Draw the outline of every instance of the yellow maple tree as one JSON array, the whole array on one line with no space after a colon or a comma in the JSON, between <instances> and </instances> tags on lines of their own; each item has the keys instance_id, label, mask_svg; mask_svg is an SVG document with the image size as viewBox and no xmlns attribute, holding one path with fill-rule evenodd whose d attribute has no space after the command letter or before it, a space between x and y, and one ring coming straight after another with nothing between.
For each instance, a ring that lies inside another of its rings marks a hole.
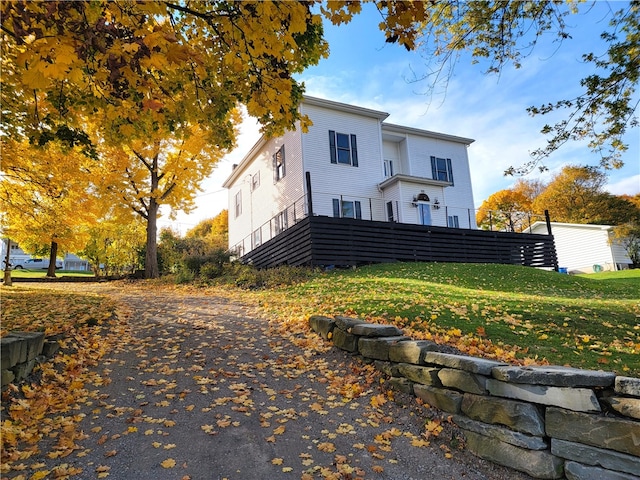
<instances>
[{"instance_id":1,"label":"yellow maple tree","mask_svg":"<svg viewBox=\"0 0 640 480\"><path fill-rule=\"evenodd\" d=\"M312 3L264 1L230 2L165 2L53 1L49 2L6 2L2 7L3 104L7 101L7 124L13 134L20 128L34 134L56 133L62 124L80 131L84 120L97 117L117 136L144 138L147 132L139 126L140 119L151 113L158 124L172 123L177 130L187 120L218 128L228 113L239 103L245 103L249 114L259 119L265 132L275 133L293 125L299 116L297 105L303 89L292 76L327 55L328 49L322 38L321 16L311 11Z\"/></svg>"},{"instance_id":2,"label":"yellow maple tree","mask_svg":"<svg viewBox=\"0 0 640 480\"><path fill-rule=\"evenodd\" d=\"M19 142L6 138L2 143L3 160L0 181L0 214L3 226L3 234L17 241L25 251L35 254L49 253L50 259L47 276L55 276L55 259L63 252L75 251L83 246L86 239L84 226L94 221L99 209L99 204L92 193L91 168L92 159L86 156L77 148L67 148L54 141L42 147L34 147L25 141Z\"/></svg>"},{"instance_id":3,"label":"yellow maple tree","mask_svg":"<svg viewBox=\"0 0 640 480\"><path fill-rule=\"evenodd\" d=\"M73 146L81 145L110 166L103 172L112 179L110 191L119 193L121 201L147 220L146 277L158 277L156 250L156 220L161 203L173 209L189 209L199 182L209 173L218 159L234 145L241 103L249 114L260 120L264 134L278 134L302 121L297 107L304 88L292 77L327 54L327 44L322 38L321 16L312 12L312 3L263 1L233 2L139 2L80 1L74 2L8 2L2 5L2 46L3 88L1 92L7 136L30 138L40 144L56 139Z\"/></svg>"}]
</instances>

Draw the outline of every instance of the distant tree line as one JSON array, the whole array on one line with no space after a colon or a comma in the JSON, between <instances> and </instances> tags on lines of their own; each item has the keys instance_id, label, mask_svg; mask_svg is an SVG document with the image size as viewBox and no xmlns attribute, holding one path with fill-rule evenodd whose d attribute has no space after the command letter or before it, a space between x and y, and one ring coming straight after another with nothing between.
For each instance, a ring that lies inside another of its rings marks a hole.
<instances>
[{"instance_id":1,"label":"distant tree line","mask_svg":"<svg viewBox=\"0 0 640 480\"><path fill-rule=\"evenodd\" d=\"M547 210L552 221L565 223L614 225L614 238L622 244L635 265L640 265L640 195L613 195L604 190L607 178L605 173L597 167L587 166L567 165L547 183L537 180L518 179L512 188L501 190L489 196L482 204L476 215L476 220L480 228L497 230L522 231L528 227L532 216L542 215Z\"/></svg>"}]
</instances>

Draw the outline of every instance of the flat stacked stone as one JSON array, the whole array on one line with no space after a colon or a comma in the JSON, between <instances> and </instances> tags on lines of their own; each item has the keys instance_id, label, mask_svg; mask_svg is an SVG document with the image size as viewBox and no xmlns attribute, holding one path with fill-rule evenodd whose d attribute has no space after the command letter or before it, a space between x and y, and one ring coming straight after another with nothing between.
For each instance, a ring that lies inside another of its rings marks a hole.
<instances>
[{"instance_id":1,"label":"flat stacked stone","mask_svg":"<svg viewBox=\"0 0 640 480\"><path fill-rule=\"evenodd\" d=\"M463 399L463 394L454 390L433 387L416 383L413 387L415 395L428 405L449 413L456 414L461 412L461 407Z\"/></svg>"},{"instance_id":2,"label":"flat stacked stone","mask_svg":"<svg viewBox=\"0 0 640 480\"><path fill-rule=\"evenodd\" d=\"M559 479L564 477L564 460L549 453L549 451L524 449L497 439L478 434L467 430L466 436L468 448L477 455L485 459L526 473L536 478L543 479Z\"/></svg>"},{"instance_id":3,"label":"flat stacked stone","mask_svg":"<svg viewBox=\"0 0 640 480\"><path fill-rule=\"evenodd\" d=\"M490 424L496 424L504 426L516 431L535 436L544 436L545 432L545 427L544 418L541 409L529 403L486 396L470 394L464 394L461 411L471 419Z\"/></svg>"},{"instance_id":4,"label":"flat stacked stone","mask_svg":"<svg viewBox=\"0 0 640 480\"><path fill-rule=\"evenodd\" d=\"M343 350L353 353L358 353L358 337L350 332L353 327L359 324L366 323L365 321L357 318L339 316L334 317L335 325L332 338L335 346Z\"/></svg>"},{"instance_id":5,"label":"flat stacked stone","mask_svg":"<svg viewBox=\"0 0 640 480\"><path fill-rule=\"evenodd\" d=\"M418 365L424 365L427 352L434 351L440 351L440 346L433 342L425 340L408 340L394 345L390 347L389 354L390 361L401 363L406 363Z\"/></svg>"},{"instance_id":6,"label":"flat stacked stone","mask_svg":"<svg viewBox=\"0 0 640 480\"><path fill-rule=\"evenodd\" d=\"M544 405L555 406L576 411L591 412L601 412L601 407L593 388L607 388L613 386L615 379L615 374L611 372L593 371L557 366L525 367L508 366L492 369L493 378L487 382L487 389L492 395L516 399Z\"/></svg>"},{"instance_id":7,"label":"flat stacked stone","mask_svg":"<svg viewBox=\"0 0 640 480\"><path fill-rule=\"evenodd\" d=\"M428 352L425 356L425 363L459 369L472 373L476 373L489 376L495 367L507 365L506 363L500 362L468 356L459 355L437 352Z\"/></svg>"},{"instance_id":8,"label":"flat stacked stone","mask_svg":"<svg viewBox=\"0 0 640 480\"><path fill-rule=\"evenodd\" d=\"M585 445L583 443L571 442L554 438L551 441L551 451L554 455L587 465L605 468L604 469L631 474L636 474L640 473L640 460L638 457L621 453L611 450Z\"/></svg>"},{"instance_id":9,"label":"flat stacked stone","mask_svg":"<svg viewBox=\"0 0 640 480\"><path fill-rule=\"evenodd\" d=\"M548 436L558 439L575 442L625 453L640 458L640 422L625 419L595 415L552 407L546 409L546 432Z\"/></svg>"},{"instance_id":10,"label":"flat stacked stone","mask_svg":"<svg viewBox=\"0 0 640 480\"><path fill-rule=\"evenodd\" d=\"M309 318L310 327L324 339L329 341L332 337L333 333L336 323L334 319L326 316L314 315Z\"/></svg>"}]
</instances>

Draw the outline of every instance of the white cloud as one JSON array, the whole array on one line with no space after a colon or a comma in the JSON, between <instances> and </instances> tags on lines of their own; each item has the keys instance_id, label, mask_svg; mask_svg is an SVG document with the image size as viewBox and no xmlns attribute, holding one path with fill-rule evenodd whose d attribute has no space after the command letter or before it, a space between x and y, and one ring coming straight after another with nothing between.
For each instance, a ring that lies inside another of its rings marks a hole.
<instances>
[{"instance_id":1,"label":"white cloud","mask_svg":"<svg viewBox=\"0 0 640 480\"><path fill-rule=\"evenodd\" d=\"M633 195L640 194L640 173L632 176L608 183L605 188L608 192L614 195L624 195L622 194Z\"/></svg>"}]
</instances>

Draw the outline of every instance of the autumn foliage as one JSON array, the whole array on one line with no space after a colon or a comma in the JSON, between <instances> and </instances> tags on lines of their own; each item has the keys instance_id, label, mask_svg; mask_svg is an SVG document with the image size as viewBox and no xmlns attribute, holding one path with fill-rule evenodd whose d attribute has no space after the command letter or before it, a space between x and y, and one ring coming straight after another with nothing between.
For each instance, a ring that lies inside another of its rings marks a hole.
<instances>
[{"instance_id":1,"label":"autumn foliage","mask_svg":"<svg viewBox=\"0 0 640 480\"><path fill-rule=\"evenodd\" d=\"M200 181L210 175L216 162L234 145L241 106L260 121L264 134L280 134L301 120L297 106L304 90L293 76L328 53L319 15L311 13L311 5L300 2L198 2L190 4L150 2L7 2L2 5L3 130L9 138L34 150L54 141L68 148L80 148L97 163L90 170L101 185L91 192L104 204L121 203L147 221L146 276L158 277L156 257L156 221L161 206L188 211L192 206Z\"/></svg>"},{"instance_id":2,"label":"autumn foliage","mask_svg":"<svg viewBox=\"0 0 640 480\"><path fill-rule=\"evenodd\" d=\"M62 350L49 362L42 363L30 381L17 385L11 385L3 393L2 440L2 477L12 469L16 471L26 470L29 462L31 474L25 478L36 479L65 477L80 472L62 461L54 471L46 469L44 464L32 463L29 459L40 453L40 443L50 444L47 456L52 459L63 459L79 449L78 443L87 437L77 425L85 418L77 413L77 405L89 403L95 400L96 388L106 382L97 369L100 359L112 349L118 338L126 333L126 311L120 310L121 321L115 321L116 306L113 302L103 297L88 295L71 295L60 292L24 289L18 293L4 289L2 293L3 300L2 329L0 333L4 336L10 331L43 331L47 337L58 340Z\"/></svg>"},{"instance_id":3,"label":"autumn foliage","mask_svg":"<svg viewBox=\"0 0 640 480\"><path fill-rule=\"evenodd\" d=\"M543 213L549 211L551 221L582 224L600 224L609 225L640 224L640 209L638 205L638 196L613 195L605 191L606 175L600 168L577 165L565 165L548 183L537 180L519 180L510 188L497 191L484 200L476 215L476 221L481 228L514 231L523 231L536 221L544 220Z\"/></svg>"}]
</instances>

